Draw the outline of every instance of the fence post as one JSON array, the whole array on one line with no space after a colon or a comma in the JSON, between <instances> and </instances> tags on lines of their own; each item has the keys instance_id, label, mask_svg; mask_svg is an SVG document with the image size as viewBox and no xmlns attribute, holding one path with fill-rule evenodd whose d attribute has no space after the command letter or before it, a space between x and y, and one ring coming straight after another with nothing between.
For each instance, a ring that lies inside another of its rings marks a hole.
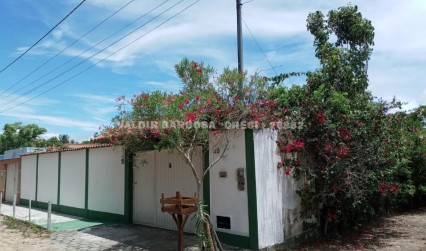
<instances>
[{"instance_id":1,"label":"fence post","mask_svg":"<svg viewBox=\"0 0 426 251\"><path fill-rule=\"evenodd\" d=\"M1 210L3 197L1 196L3 196L3 192L0 192L0 213L1 215Z\"/></svg>"},{"instance_id":2,"label":"fence post","mask_svg":"<svg viewBox=\"0 0 426 251\"><path fill-rule=\"evenodd\" d=\"M16 194L14 194L13 201L13 218L15 218L16 206Z\"/></svg>"},{"instance_id":3,"label":"fence post","mask_svg":"<svg viewBox=\"0 0 426 251\"><path fill-rule=\"evenodd\" d=\"M51 226L51 201L48 201L48 214L47 225L47 229L50 230Z\"/></svg>"},{"instance_id":4,"label":"fence post","mask_svg":"<svg viewBox=\"0 0 426 251\"><path fill-rule=\"evenodd\" d=\"M32 198L30 196L29 201L29 222L31 222L31 202Z\"/></svg>"}]
</instances>

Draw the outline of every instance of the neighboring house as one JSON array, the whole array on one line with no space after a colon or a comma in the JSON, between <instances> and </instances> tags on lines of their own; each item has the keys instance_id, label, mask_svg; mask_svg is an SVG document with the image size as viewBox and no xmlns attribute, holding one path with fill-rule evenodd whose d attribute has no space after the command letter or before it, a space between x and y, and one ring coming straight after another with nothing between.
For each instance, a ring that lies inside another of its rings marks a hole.
<instances>
[{"instance_id":1,"label":"neighboring house","mask_svg":"<svg viewBox=\"0 0 426 251\"><path fill-rule=\"evenodd\" d=\"M101 220L140 224L169 229L176 229L172 216L161 212L160 198L162 193L167 197L174 196L177 190L184 196L193 196L197 189L191 170L177 152L159 151L146 151L136 153L132 156L121 147L105 144L87 146L80 144L80 148L66 149L54 152L25 154L21 158L22 173L21 204L27 205L31 198L34 207L47 208L48 201L53 202L52 210L62 213ZM255 131L247 129L235 132L231 149L226 153L226 157L218 162L212 169L204 181L203 192L198 196L208 205L207 209L210 213L212 222L222 242L239 247L256 250L298 240L304 234L302 230L303 221L299 219L300 199L296 194L297 184L293 178L285 175L276 167L281 158L276 142L278 132L269 130ZM207 163L215 158L216 150L203 157L201 149L196 149L195 162L199 172L203 171ZM184 230L191 233L194 229L194 222L189 222Z\"/></svg>"},{"instance_id":2,"label":"neighboring house","mask_svg":"<svg viewBox=\"0 0 426 251\"><path fill-rule=\"evenodd\" d=\"M46 150L43 148L26 147L5 151L3 158L0 162L0 191L4 200L8 202L13 202L14 197L16 194L16 201L19 205L20 197L20 193L21 181L20 177L21 171L21 166L20 155L24 154L36 152L42 152Z\"/></svg>"}]
</instances>

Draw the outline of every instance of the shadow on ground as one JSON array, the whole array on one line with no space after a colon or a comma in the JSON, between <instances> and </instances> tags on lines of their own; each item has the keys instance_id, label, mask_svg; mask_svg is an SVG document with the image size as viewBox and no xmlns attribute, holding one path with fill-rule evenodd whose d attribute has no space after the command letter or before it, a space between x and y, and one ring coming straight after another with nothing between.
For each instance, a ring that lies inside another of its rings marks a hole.
<instances>
[{"instance_id":1,"label":"shadow on ground","mask_svg":"<svg viewBox=\"0 0 426 251\"><path fill-rule=\"evenodd\" d=\"M82 231L88 234L114 241L118 243L105 250L136 250L134 249L125 249L130 247L137 248L141 248L138 250L176 250L178 244L177 232L168 230L136 225L118 225L116 226L111 226L89 229L91 230ZM195 235L185 234L184 239L185 247L196 247L197 243Z\"/></svg>"}]
</instances>

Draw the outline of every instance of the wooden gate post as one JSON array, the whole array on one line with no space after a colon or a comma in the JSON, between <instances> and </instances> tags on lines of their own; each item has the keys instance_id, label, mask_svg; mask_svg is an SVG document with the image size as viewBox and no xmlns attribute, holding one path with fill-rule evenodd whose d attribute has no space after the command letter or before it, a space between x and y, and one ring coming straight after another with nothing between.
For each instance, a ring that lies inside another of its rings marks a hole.
<instances>
[{"instance_id":1,"label":"wooden gate post","mask_svg":"<svg viewBox=\"0 0 426 251\"><path fill-rule=\"evenodd\" d=\"M178 251L184 251L184 227L190 215L197 210L197 197L195 193L193 198L187 197L181 197L180 192L176 192L176 197L164 198L164 192L161 197L160 202L162 204L161 211L171 214L176 224L178 232Z\"/></svg>"}]
</instances>

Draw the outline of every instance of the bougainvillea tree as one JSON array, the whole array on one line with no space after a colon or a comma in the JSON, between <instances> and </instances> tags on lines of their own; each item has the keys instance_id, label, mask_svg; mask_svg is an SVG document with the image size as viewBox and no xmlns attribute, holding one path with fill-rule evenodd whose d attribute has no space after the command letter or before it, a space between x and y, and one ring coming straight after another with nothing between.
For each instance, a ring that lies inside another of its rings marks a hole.
<instances>
[{"instance_id":1,"label":"bougainvillea tree","mask_svg":"<svg viewBox=\"0 0 426 251\"><path fill-rule=\"evenodd\" d=\"M157 149L175 150L179 153L191 169L200 194L204 178L212 167L225 156L228 149L232 147L233 132L232 123L260 129L272 127L281 133L277 145L282 153L282 160L276 165L284 174L304 181L298 193L302 199L302 216L318 215L323 233L331 229L344 228L362 223L398 204L409 204L416 193L424 188L426 195L425 140L420 137L424 131L424 110L420 109L414 113L396 112L402 103L393 100L389 102L375 98L368 90L368 61L372 52L374 29L370 21L363 18L356 7L348 6L329 12L327 16L318 11L308 16L307 27L314 37L314 44L321 68L307 74L307 83L288 88L280 84L284 79L301 73L282 74L270 79L255 74L251 76L228 68L219 74L203 63L184 59L175 69L182 84L182 89L179 93L155 92L135 94L131 97L117 97L119 115L115 116L113 125L105 128L103 134L116 144L122 144L133 151ZM208 167L200 174L193 162L198 147L205 152L220 149L220 154L210 161ZM205 246L211 246L212 242L209 236L211 227L201 204L197 215L202 219L201 229L206 231L198 231ZM308 165L304 158L310 160Z\"/></svg>"},{"instance_id":2,"label":"bougainvillea tree","mask_svg":"<svg viewBox=\"0 0 426 251\"><path fill-rule=\"evenodd\" d=\"M374 29L370 22L362 17L356 7L349 6L330 11L326 17L320 12L311 13L308 17L307 27L315 39L316 55L322 67L307 74L307 84L288 88L280 86L273 90L274 96L283 112L282 116L289 116L298 121L303 121L303 127L288 130L278 143L284 157L278 165L286 174L306 181L297 193L301 195L305 217L320 209L321 228L324 234L329 227L345 229L351 226L356 226L389 209L392 205L412 197L414 193L414 186L412 178L413 168L413 153L417 162L421 159L419 144L415 145L407 141L419 139L409 119L410 115L403 112L395 112L402 104L395 100L388 102L375 98L367 91L368 83L367 68L373 45ZM313 160L311 165L301 165L301 160L296 157L298 152L303 152ZM278 82L282 76L277 76L273 80ZM406 150L410 145L412 150Z\"/></svg>"},{"instance_id":3,"label":"bougainvillea tree","mask_svg":"<svg viewBox=\"0 0 426 251\"><path fill-rule=\"evenodd\" d=\"M216 74L212 67L197 62L184 59L175 68L182 83L182 90L178 93L157 92L134 94L133 97L117 97L118 109L118 114L114 119L112 126L105 127L103 135L110 139L113 143L122 145L134 152L142 150L173 150L178 152L191 170L197 186L197 191L200 195L204 178L212 167L220 160L225 157L228 150L233 146L232 142L236 130L230 130L242 121L260 121L266 114L265 107L274 107L274 105L265 103L268 85L267 79L256 75L248 77L246 74L227 68L220 74ZM215 154L201 174L196 167L194 155L198 153L197 149L202 149L203 152L212 152L220 148L220 154ZM202 218L206 217L201 203L198 214ZM244 88L240 91L241 82ZM204 230L199 234L206 234Z\"/></svg>"}]
</instances>

